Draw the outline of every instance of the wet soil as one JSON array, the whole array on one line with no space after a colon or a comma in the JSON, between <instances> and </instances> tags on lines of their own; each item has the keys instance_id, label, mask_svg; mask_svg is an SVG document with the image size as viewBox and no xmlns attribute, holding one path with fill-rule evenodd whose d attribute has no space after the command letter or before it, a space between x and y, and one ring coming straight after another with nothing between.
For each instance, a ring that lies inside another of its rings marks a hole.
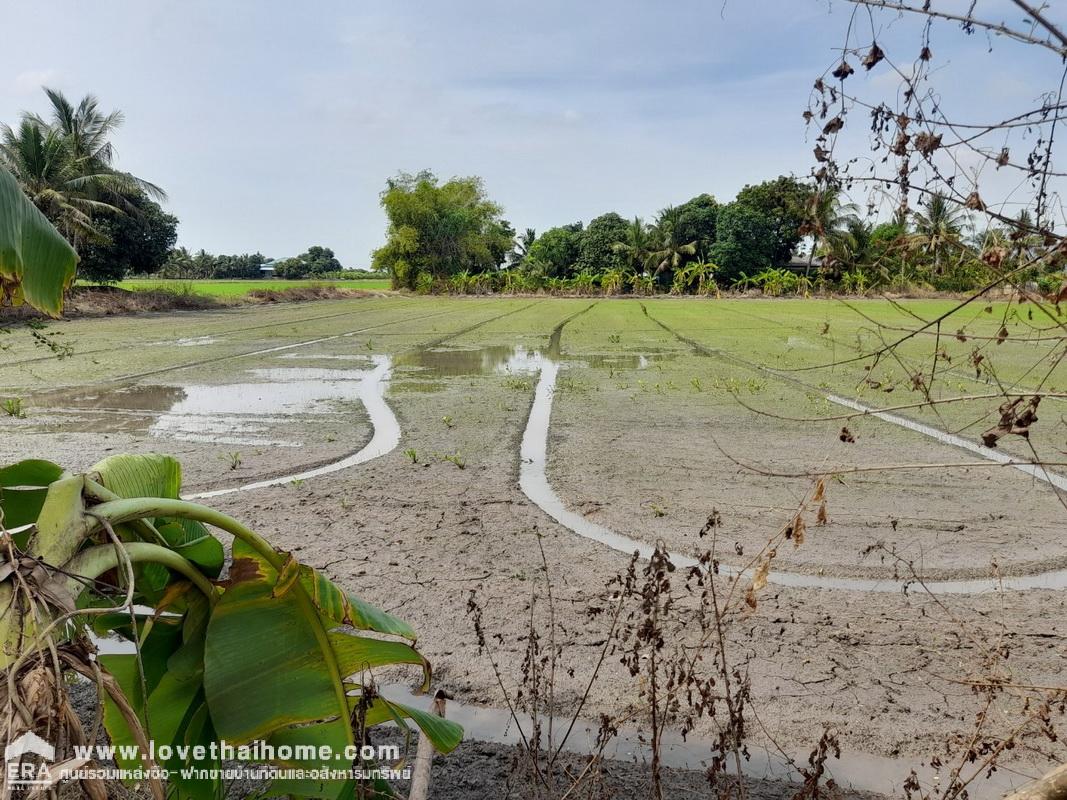
<instances>
[{"instance_id":1,"label":"wet soil","mask_svg":"<svg viewBox=\"0 0 1067 800\"><path fill-rule=\"evenodd\" d=\"M752 418L721 388L735 376L612 303L570 322L552 349L550 332L590 302L551 301L452 306L429 305L375 311L371 318L317 323L317 336L381 323L375 332L199 367L181 380L153 378L151 385L234 385L258 368L358 369L365 355L392 355L395 367L386 398L399 421L402 439L396 449L362 465L315 480L219 497L211 501L358 594L413 623L435 668L435 681L466 705L500 707L504 701L489 656L496 662L509 693L517 692L530 624L546 630L545 579L551 580L564 665L557 671L556 706L563 714L580 700L606 634L605 621L585 613L602 602L605 585L628 566L626 556L561 526L528 499L519 486L519 451L541 365L534 353L546 352L563 359L550 428L548 478L568 509L639 540L691 553L703 544L696 533L714 508L723 517L723 549L755 547L788 519L811 482L756 475L739 467L731 457L787 471L819 464L968 459L964 454L872 419L856 425L857 447L836 440L835 427ZM805 756L827 725L837 731L847 752L893 758L890 784L899 788L911 769L970 731L982 702L961 679L981 673L988 641L1011 649L1013 675L1038 685L1059 683L1067 647L1067 595L1059 591L1002 592L934 599L919 591L869 593L772 585L729 633L729 649L751 682L753 749L783 741L796 756ZM812 527L804 547L778 554L782 567L818 575L890 576L902 569L869 545L894 546L931 576L988 575L993 563L1008 573L1063 563L1064 547L1052 492L1022 474L977 469L966 472L844 476L828 485L829 525ZM144 429L105 433L34 429L32 417L6 426L0 457L48 456L81 467L105 456L101 443L123 450L167 449L187 458L186 481L202 488L228 479L214 445L149 436ZM257 470L324 461L371 437L359 410L338 406L321 417L296 413L277 433L304 441L302 448L272 447ZM440 796L474 798L501 787L503 745L470 743L441 767ZM639 713L637 684L613 654L590 691L583 715ZM472 592L483 611L490 652L479 651L467 611ZM808 403L796 390L768 384L750 396ZM344 448L324 441L329 425L349 426ZM1019 749L1022 773L1041 772L1043 761ZM311 337L306 329L296 338L241 343L250 350ZM633 786L643 773L620 768L619 786ZM496 778L481 783L479 763ZM1051 745L1051 757L1064 757L1061 745Z\"/></svg>"}]
</instances>

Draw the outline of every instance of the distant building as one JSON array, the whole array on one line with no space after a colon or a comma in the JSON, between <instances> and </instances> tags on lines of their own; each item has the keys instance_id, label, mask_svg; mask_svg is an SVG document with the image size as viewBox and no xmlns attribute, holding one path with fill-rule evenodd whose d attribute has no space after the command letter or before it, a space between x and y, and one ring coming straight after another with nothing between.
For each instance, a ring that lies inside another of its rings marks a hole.
<instances>
[{"instance_id":1,"label":"distant building","mask_svg":"<svg viewBox=\"0 0 1067 800\"><path fill-rule=\"evenodd\" d=\"M279 263L277 259L273 259L260 266L259 270L261 277L273 277L275 274L276 268Z\"/></svg>"},{"instance_id":2,"label":"distant building","mask_svg":"<svg viewBox=\"0 0 1067 800\"><path fill-rule=\"evenodd\" d=\"M793 255L787 263L779 265L780 268L793 272L802 273L807 272L810 267L811 272L817 272L823 264L823 259L819 257L810 258L808 255Z\"/></svg>"}]
</instances>

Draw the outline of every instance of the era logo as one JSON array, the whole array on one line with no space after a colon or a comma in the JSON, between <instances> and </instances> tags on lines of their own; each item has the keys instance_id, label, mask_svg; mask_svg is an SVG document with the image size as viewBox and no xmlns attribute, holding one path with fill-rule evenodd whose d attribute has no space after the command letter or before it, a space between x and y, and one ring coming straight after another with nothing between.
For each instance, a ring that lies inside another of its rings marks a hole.
<instances>
[{"instance_id":1,"label":"era logo","mask_svg":"<svg viewBox=\"0 0 1067 800\"><path fill-rule=\"evenodd\" d=\"M5 776L10 785L37 785L51 783L48 765L55 757L55 747L32 732L26 732L6 746L4 754ZM24 760L27 755L38 757L43 760L36 763Z\"/></svg>"}]
</instances>

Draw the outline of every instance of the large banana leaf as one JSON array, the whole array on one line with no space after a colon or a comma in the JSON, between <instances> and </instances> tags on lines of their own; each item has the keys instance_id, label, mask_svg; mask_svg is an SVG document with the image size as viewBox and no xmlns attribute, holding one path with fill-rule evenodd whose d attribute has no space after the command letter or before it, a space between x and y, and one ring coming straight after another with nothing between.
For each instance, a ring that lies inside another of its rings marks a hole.
<instances>
[{"instance_id":1,"label":"large banana leaf","mask_svg":"<svg viewBox=\"0 0 1067 800\"><path fill-rule=\"evenodd\" d=\"M90 469L90 474L98 476L101 484L120 498L155 497L178 499L181 490L182 472L180 462L169 456L153 453L136 455L116 455L102 460ZM200 567L209 577L217 577L225 560L223 546L200 522L159 518L154 522L166 545ZM142 588L159 590L168 581L164 570L148 567L141 574L148 580Z\"/></svg>"},{"instance_id":2,"label":"large banana leaf","mask_svg":"<svg viewBox=\"0 0 1067 800\"><path fill-rule=\"evenodd\" d=\"M354 740L350 720L353 685L342 680L349 675L364 676L375 668L396 664L420 665L429 679L429 664L411 645L400 641L369 637L336 629L340 624L359 625L377 632L412 636L410 629L391 616L362 602L356 612L350 598L323 576L305 567L290 568L290 560L279 571L241 541L235 541L229 587L214 609L208 626L204 684L208 705L218 736L234 744L267 738L272 744L303 744L330 745L335 755L333 760L304 761L286 765L314 769L349 767L338 755ZM443 753L455 748L462 734L460 727L423 713L397 707L400 711L380 721L404 716L414 720ZM350 786L342 781L285 782L274 787L274 792L307 797L350 797ZM380 623L382 631L367 623Z\"/></svg>"},{"instance_id":3,"label":"large banana leaf","mask_svg":"<svg viewBox=\"0 0 1067 800\"><path fill-rule=\"evenodd\" d=\"M344 677L389 664L407 663L421 666L428 674L429 666L418 652L407 644L328 630L339 625L312 602L302 604L295 581L287 587L277 571L258 553L239 540L234 542L230 585L212 613L207 635L205 687L216 729L221 736L234 743L248 742L289 726L348 717ZM336 587L326 590L327 579L317 574L308 577L327 595L342 594ZM247 669L249 662L257 665L255 671Z\"/></svg>"},{"instance_id":4,"label":"large banana leaf","mask_svg":"<svg viewBox=\"0 0 1067 800\"><path fill-rule=\"evenodd\" d=\"M25 460L0 469L0 523L4 529L11 530L36 522L39 516L50 484L59 479L63 473L62 468L51 462L40 460ZM16 538L16 544L20 547L24 547L28 536L24 535Z\"/></svg>"},{"instance_id":5,"label":"large banana leaf","mask_svg":"<svg viewBox=\"0 0 1067 800\"><path fill-rule=\"evenodd\" d=\"M152 453L136 455L125 454L108 457L91 467L89 473L99 474L101 484L121 498L158 497L174 499L179 496L181 485L182 475L180 463L173 457Z\"/></svg>"},{"instance_id":6,"label":"large banana leaf","mask_svg":"<svg viewBox=\"0 0 1067 800\"><path fill-rule=\"evenodd\" d=\"M0 166L0 302L8 300L17 305L24 302L45 313L57 317L62 313L64 291L73 283L78 258L73 248L26 196L8 171Z\"/></svg>"}]
</instances>

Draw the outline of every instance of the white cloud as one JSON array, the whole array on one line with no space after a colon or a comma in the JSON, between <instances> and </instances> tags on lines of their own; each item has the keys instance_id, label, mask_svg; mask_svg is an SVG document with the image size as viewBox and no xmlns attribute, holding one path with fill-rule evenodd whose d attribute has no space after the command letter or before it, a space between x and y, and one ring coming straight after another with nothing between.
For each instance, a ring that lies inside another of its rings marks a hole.
<instances>
[{"instance_id":1,"label":"white cloud","mask_svg":"<svg viewBox=\"0 0 1067 800\"><path fill-rule=\"evenodd\" d=\"M27 95L34 94L40 91L42 86L51 85L59 76L59 71L55 69L40 69L20 72L11 82L11 91L17 95Z\"/></svg>"}]
</instances>

